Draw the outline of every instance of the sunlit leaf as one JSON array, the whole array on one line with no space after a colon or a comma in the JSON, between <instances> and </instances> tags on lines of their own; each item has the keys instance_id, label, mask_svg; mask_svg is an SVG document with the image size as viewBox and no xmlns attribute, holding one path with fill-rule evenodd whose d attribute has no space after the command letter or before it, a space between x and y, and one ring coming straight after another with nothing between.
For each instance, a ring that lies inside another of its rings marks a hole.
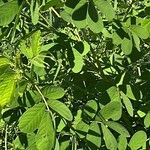
<instances>
[{"instance_id":1,"label":"sunlit leaf","mask_svg":"<svg viewBox=\"0 0 150 150\"><path fill-rule=\"evenodd\" d=\"M17 13L19 9L18 0L11 0L5 3L1 3L0 8L0 26L5 26L12 22Z\"/></svg>"},{"instance_id":2,"label":"sunlit leaf","mask_svg":"<svg viewBox=\"0 0 150 150\"><path fill-rule=\"evenodd\" d=\"M1 72L3 73L0 75L0 106L2 106L2 107L10 102L12 97L14 93L16 82L16 77L17 77L16 73L8 68L7 70L6 68L5 72ZM0 72L3 71L3 68L1 71L1 67L0 69Z\"/></svg>"},{"instance_id":3,"label":"sunlit leaf","mask_svg":"<svg viewBox=\"0 0 150 150\"><path fill-rule=\"evenodd\" d=\"M132 150L136 150L142 147L146 144L147 136L145 132L141 130L139 131L137 131L132 137L129 142L129 146Z\"/></svg>"},{"instance_id":4,"label":"sunlit leaf","mask_svg":"<svg viewBox=\"0 0 150 150\"><path fill-rule=\"evenodd\" d=\"M57 100L49 100L48 103L51 109L52 109L56 112L61 116L67 120L70 121L74 120L73 119L73 117L71 112L67 106L63 103Z\"/></svg>"},{"instance_id":5,"label":"sunlit leaf","mask_svg":"<svg viewBox=\"0 0 150 150\"><path fill-rule=\"evenodd\" d=\"M45 86L42 91L43 91L44 96L50 99L58 99L63 97L65 93L64 89L58 86L51 85L49 86Z\"/></svg>"},{"instance_id":6,"label":"sunlit leaf","mask_svg":"<svg viewBox=\"0 0 150 150\"><path fill-rule=\"evenodd\" d=\"M107 127L103 124L101 124L103 135L104 139L107 149L112 150L116 150L117 148L117 142L114 136Z\"/></svg>"},{"instance_id":7,"label":"sunlit leaf","mask_svg":"<svg viewBox=\"0 0 150 150\"><path fill-rule=\"evenodd\" d=\"M109 21L110 21L115 18L115 12L112 6L109 2L110 1L104 0L94 0L95 5L97 6L100 11L104 14Z\"/></svg>"},{"instance_id":8,"label":"sunlit leaf","mask_svg":"<svg viewBox=\"0 0 150 150\"><path fill-rule=\"evenodd\" d=\"M30 133L34 131L38 128L42 118L43 114L45 110L45 108L44 104L40 103L38 104L37 104L30 108L20 117L19 122L19 127L21 131L26 133Z\"/></svg>"},{"instance_id":9,"label":"sunlit leaf","mask_svg":"<svg viewBox=\"0 0 150 150\"><path fill-rule=\"evenodd\" d=\"M110 128L122 135L126 137L129 137L130 135L128 131L124 126L117 122L112 121L108 121L107 124Z\"/></svg>"},{"instance_id":10,"label":"sunlit leaf","mask_svg":"<svg viewBox=\"0 0 150 150\"><path fill-rule=\"evenodd\" d=\"M149 111L146 115L146 117L144 119L144 123L145 127L149 127L150 125L150 113Z\"/></svg>"},{"instance_id":11,"label":"sunlit leaf","mask_svg":"<svg viewBox=\"0 0 150 150\"><path fill-rule=\"evenodd\" d=\"M96 149L100 148L101 144L101 133L99 125L95 122L92 122L90 125L88 133L86 137L87 143L90 148L94 150L98 150Z\"/></svg>"},{"instance_id":12,"label":"sunlit leaf","mask_svg":"<svg viewBox=\"0 0 150 150\"><path fill-rule=\"evenodd\" d=\"M47 150L52 149L54 147L55 137L55 128L54 130L52 119L49 113L50 112L45 112L43 115L42 119L39 125L38 131L36 135L36 145L38 150L42 150L40 149Z\"/></svg>"}]
</instances>

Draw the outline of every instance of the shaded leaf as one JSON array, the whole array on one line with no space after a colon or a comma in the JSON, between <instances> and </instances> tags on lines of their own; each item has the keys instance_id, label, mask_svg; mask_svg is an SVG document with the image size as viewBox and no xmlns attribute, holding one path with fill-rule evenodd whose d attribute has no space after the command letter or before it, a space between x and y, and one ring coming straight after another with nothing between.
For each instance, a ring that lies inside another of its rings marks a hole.
<instances>
[{"instance_id":1,"label":"shaded leaf","mask_svg":"<svg viewBox=\"0 0 150 150\"><path fill-rule=\"evenodd\" d=\"M88 146L93 150L96 150L100 148L101 144L101 133L99 125L95 122L92 122L90 125L88 133L86 137L87 142Z\"/></svg>"},{"instance_id":2,"label":"shaded leaf","mask_svg":"<svg viewBox=\"0 0 150 150\"><path fill-rule=\"evenodd\" d=\"M112 150L116 150L117 148L117 142L114 136L107 127L103 124L101 124L103 133L104 140L106 145L107 149Z\"/></svg>"},{"instance_id":3,"label":"shaded leaf","mask_svg":"<svg viewBox=\"0 0 150 150\"><path fill-rule=\"evenodd\" d=\"M95 116L96 112L97 112L98 106L96 102L97 101L91 100L87 102L85 106L83 111L85 115L86 120L87 118L87 117L91 119Z\"/></svg>"},{"instance_id":4,"label":"shaded leaf","mask_svg":"<svg viewBox=\"0 0 150 150\"><path fill-rule=\"evenodd\" d=\"M130 137L130 135L127 129L119 123L112 121L108 121L107 124L109 127L123 136L128 137Z\"/></svg>"}]
</instances>

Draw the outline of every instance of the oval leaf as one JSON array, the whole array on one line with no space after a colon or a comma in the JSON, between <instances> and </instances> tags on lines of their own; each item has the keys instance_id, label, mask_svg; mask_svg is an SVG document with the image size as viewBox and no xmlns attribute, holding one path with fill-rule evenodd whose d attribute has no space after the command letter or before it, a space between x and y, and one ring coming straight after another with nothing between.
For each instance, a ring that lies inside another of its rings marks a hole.
<instances>
[{"instance_id":1,"label":"oval leaf","mask_svg":"<svg viewBox=\"0 0 150 150\"><path fill-rule=\"evenodd\" d=\"M122 108L120 107L122 107L120 102L116 101L112 101L114 102L111 102L106 105L100 110L100 114L106 119L110 119L110 118L114 120L119 120L121 116L120 113L122 110Z\"/></svg>"},{"instance_id":2,"label":"oval leaf","mask_svg":"<svg viewBox=\"0 0 150 150\"><path fill-rule=\"evenodd\" d=\"M94 117L97 111L98 107L96 101L92 100L91 100L87 102L83 111L86 119L87 119L87 117L91 119Z\"/></svg>"},{"instance_id":3,"label":"oval leaf","mask_svg":"<svg viewBox=\"0 0 150 150\"><path fill-rule=\"evenodd\" d=\"M72 121L73 119L72 113L71 112L67 106L61 102L57 100L49 100L48 103L51 108L52 109L64 118L69 121Z\"/></svg>"},{"instance_id":4,"label":"oval leaf","mask_svg":"<svg viewBox=\"0 0 150 150\"><path fill-rule=\"evenodd\" d=\"M43 95L48 98L51 99L58 99L63 97L65 93L64 89L58 86L56 86L50 85L52 86L47 86L41 91L43 91Z\"/></svg>"},{"instance_id":5,"label":"oval leaf","mask_svg":"<svg viewBox=\"0 0 150 150\"><path fill-rule=\"evenodd\" d=\"M122 135L126 137L130 137L130 135L128 131L125 127L118 123L113 121L108 121L107 124L110 128Z\"/></svg>"},{"instance_id":6,"label":"oval leaf","mask_svg":"<svg viewBox=\"0 0 150 150\"><path fill-rule=\"evenodd\" d=\"M45 108L44 104L40 103L41 104L37 104L30 108L20 117L19 122L19 127L21 131L26 133L30 133L34 131L38 128L42 118L43 114L45 110Z\"/></svg>"},{"instance_id":7,"label":"oval leaf","mask_svg":"<svg viewBox=\"0 0 150 150\"><path fill-rule=\"evenodd\" d=\"M99 125L95 122L92 122L90 125L88 133L86 137L87 142L88 146L93 150L96 150L100 148L101 144L101 133Z\"/></svg>"},{"instance_id":8,"label":"oval leaf","mask_svg":"<svg viewBox=\"0 0 150 150\"><path fill-rule=\"evenodd\" d=\"M117 142L115 138L108 128L103 124L101 124L103 133L104 139L107 149L112 150L116 150L117 148Z\"/></svg>"},{"instance_id":9,"label":"oval leaf","mask_svg":"<svg viewBox=\"0 0 150 150\"><path fill-rule=\"evenodd\" d=\"M118 139L118 150L126 150L127 146L127 141L126 137L125 137L122 135L120 135Z\"/></svg>"},{"instance_id":10,"label":"oval leaf","mask_svg":"<svg viewBox=\"0 0 150 150\"><path fill-rule=\"evenodd\" d=\"M123 101L124 104L127 110L127 111L132 118L133 116L133 107L131 102L129 98L121 91L120 93L122 97Z\"/></svg>"},{"instance_id":11,"label":"oval leaf","mask_svg":"<svg viewBox=\"0 0 150 150\"><path fill-rule=\"evenodd\" d=\"M0 26L5 26L12 22L19 9L18 0L11 0L7 2L0 5Z\"/></svg>"},{"instance_id":12,"label":"oval leaf","mask_svg":"<svg viewBox=\"0 0 150 150\"><path fill-rule=\"evenodd\" d=\"M145 132L141 130L139 131L138 131L134 134L130 140L129 145L129 146L132 150L136 150L142 147L146 144L147 136Z\"/></svg>"},{"instance_id":13,"label":"oval leaf","mask_svg":"<svg viewBox=\"0 0 150 150\"><path fill-rule=\"evenodd\" d=\"M145 127L148 127L146 128L150 127L150 111L149 111L144 119L144 123Z\"/></svg>"},{"instance_id":14,"label":"oval leaf","mask_svg":"<svg viewBox=\"0 0 150 150\"><path fill-rule=\"evenodd\" d=\"M49 150L53 148L54 147L55 139L55 131L53 125L52 119L49 113L48 112L44 112L41 122L39 126L38 133L37 131L36 138L36 145L38 150Z\"/></svg>"}]
</instances>

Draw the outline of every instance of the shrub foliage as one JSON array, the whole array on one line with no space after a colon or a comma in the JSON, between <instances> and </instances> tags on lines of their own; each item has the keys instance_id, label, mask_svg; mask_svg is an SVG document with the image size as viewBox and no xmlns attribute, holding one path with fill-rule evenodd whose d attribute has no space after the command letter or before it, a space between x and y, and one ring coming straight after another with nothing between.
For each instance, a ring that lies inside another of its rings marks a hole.
<instances>
[{"instance_id":1,"label":"shrub foliage","mask_svg":"<svg viewBox=\"0 0 150 150\"><path fill-rule=\"evenodd\" d=\"M105 150L136 150L141 149L146 150L150 150L150 89L150 0L48 0L0 0L0 149L27 150Z\"/></svg>"}]
</instances>

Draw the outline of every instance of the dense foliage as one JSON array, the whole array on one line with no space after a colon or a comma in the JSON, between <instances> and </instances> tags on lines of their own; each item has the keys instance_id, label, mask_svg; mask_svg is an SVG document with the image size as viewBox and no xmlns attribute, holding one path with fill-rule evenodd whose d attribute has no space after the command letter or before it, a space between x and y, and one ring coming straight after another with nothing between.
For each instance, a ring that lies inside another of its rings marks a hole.
<instances>
[{"instance_id":1,"label":"dense foliage","mask_svg":"<svg viewBox=\"0 0 150 150\"><path fill-rule=\"evenodd\" d=\"M3 150L71 150L125 150L127 149L136 150L140 149L145 150L150 150L150 62L150 0L44 0L0 0L0 149Z\"/></svg>"}]
</instances>

